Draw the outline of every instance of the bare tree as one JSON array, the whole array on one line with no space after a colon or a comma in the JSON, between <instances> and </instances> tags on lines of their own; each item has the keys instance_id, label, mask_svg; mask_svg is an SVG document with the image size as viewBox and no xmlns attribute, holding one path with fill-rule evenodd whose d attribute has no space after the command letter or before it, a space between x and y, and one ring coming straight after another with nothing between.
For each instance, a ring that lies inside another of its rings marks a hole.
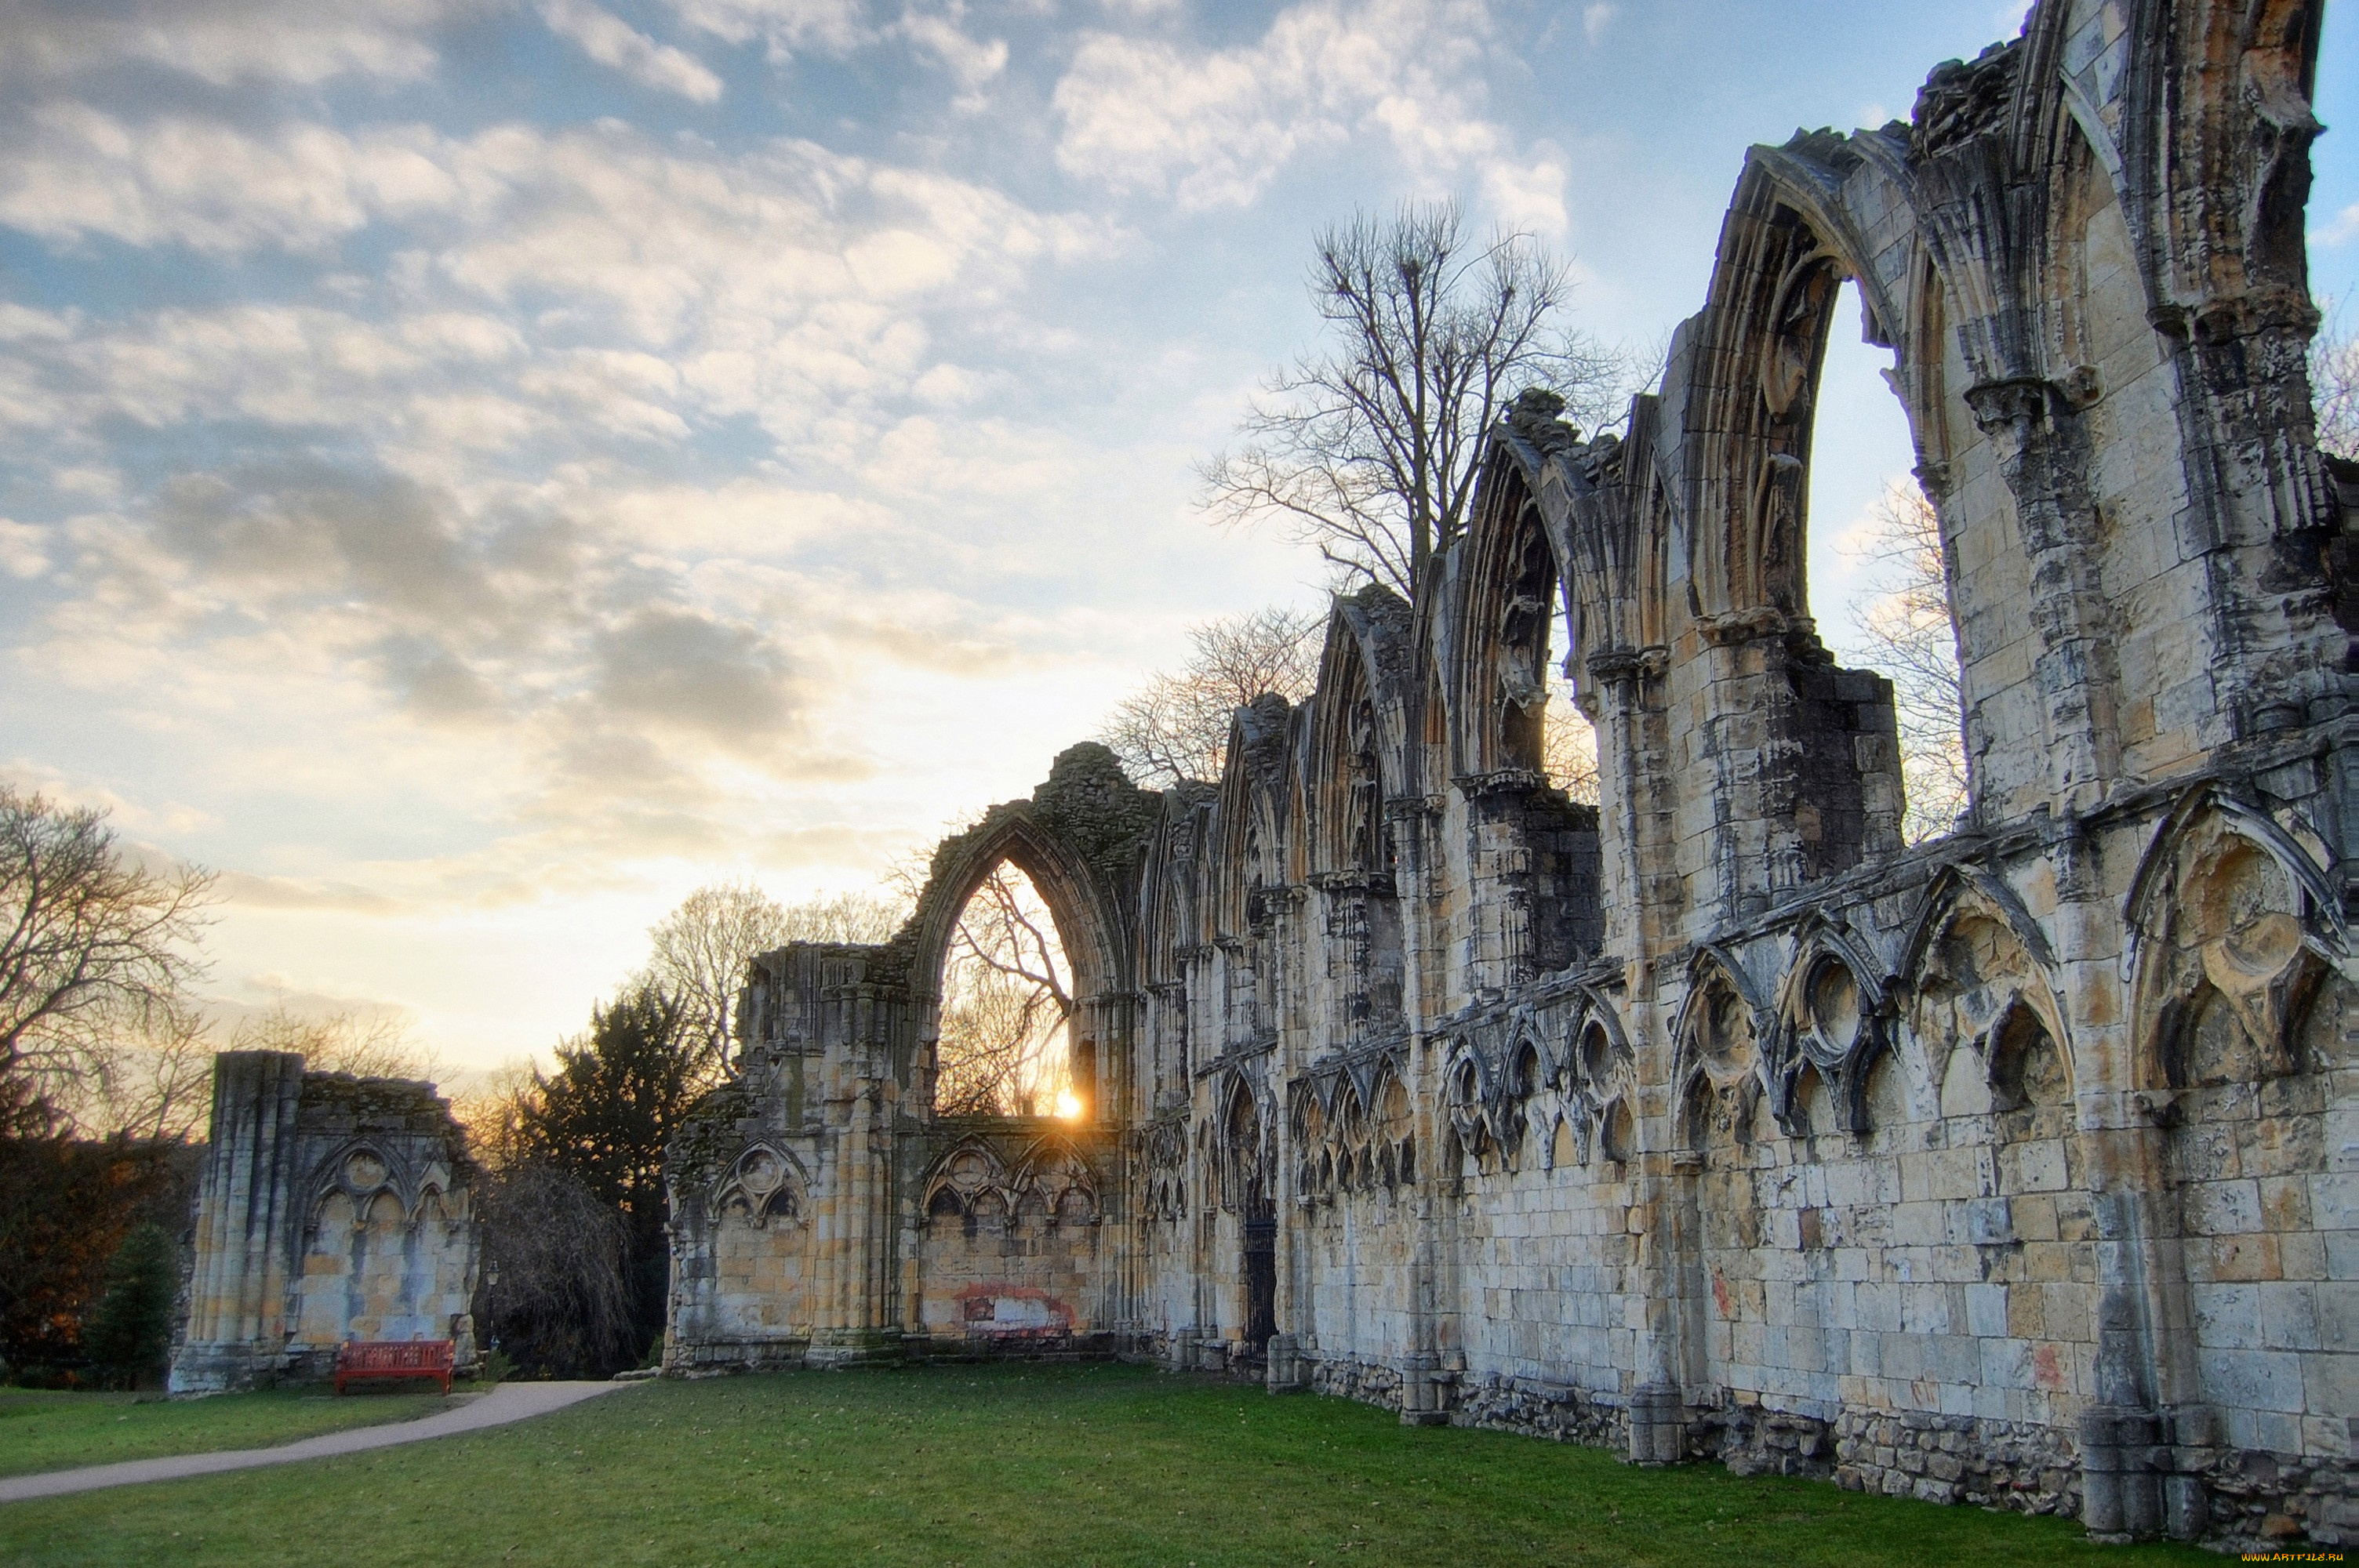
<instances>
[{"instance_id":1,"label":"bare tree","mask_svg":"<svg viewBox=\"0 0 2359 1568\"><path fill-rule=\"evenodd\" d=\"M453 1115L465 1130L473 1156L493 1171L505 1171L527 1158L529 1152L527 1130L539 1104L539 1086L532 1058L516 1057L473 1077L471 1088L452 1099Z\"/></svg>"},{"instance_id":2,"label":"bare tree","mask_svg":"<svg viewBox=\"0 0 2359 1568\"><path fill-rule=\"evenodd\" d=\"M793 941L881 943L888 939L908 914L906 903L866 893L822 895L791 905L780 905L749 882L715 882L694 892L649 932L653 947L648 976L686 1009L690 1030L709 1046L713 1071L724 1063L735 1002L752 957Z\"/></svg>"},{"instance_id":3,"label":"bare tree","mask_svg":"<svg viewBox=\"0 0 2359 1568\"><path fill-rule=\"evenodd\" d=\"M1049 910L1022 871L1003 863L985 878L962 911L946 959L937 1066L936 1108L951 1114L1028 1113L1066 1086L1068 1065L1062 1054L1074 1006L1065 957Z\"/></svg>"},{"instance_id":4,"label":"bare tree","mask_svg":"<svg viewBox=\"0 0 2359 1568\"><path fill-rule=\"evenodd\" d=\"M653 949L648 971L658 985L684 1007L689 1035L699 1041L707 1061L703 1077L716 1074L725 1061L734 1000L744 982L749 959L788 940L787 911L749 882L720 882L696 890L649 932Z\"/></svg>"},{"instance_id":5,"label":"bare tree","mask_svg":"<svg viewBox=\"0 0 2359 1568\"><path fill-rule=\"evenodd\" d=\"M110 1044L106 1071L97 1076L77 1118L92 1130L141 1142L185 1141L201 1135L210 1108L210 1089L215 1043L209 1020L196 1007L176 1000L146 1010L127 1033Z\"/></svg>"},{"instance_id":6,"label":"bare tree","mask_svg":"<svg viewBox=\"0 0 2359 1568\"><path fill-rule=\"evenodd\" d=\"M1348 578L1382 581L1413 600L1431 557L1459 536L1468 520L1487 430L1515 395L1532 386L1553 390L1583 413L1603 407L1619 383L1617 358L1559 327L1556 317L1571 291L1569 271L1525 234L1499 233L1479 247L1469 243L1458 208L1449 203L1404 206L1387 220L1364 214L1319 234L1309 286L1329 342L1273 376L1240 427L1245 444L1202 466L1202 502L1219 521L1234 524L1276 519Z\"/></svg>"},{"instance_id":7,"label":"bare tree","mask_svg":"<svg viewBox=\"0 0 2359 1568\"><path fill-rule=\"evenodd\" d=\"M1235 709L1271 691L1297 703L1309 696L1315 684L1324 616L1309 611L1273 607L1202 622L1189 633L1192 652L1179 672L1157 676L1114 708L1102 724L1101 737L1136 780L1154 787L1168 787L1181 779L1216 779L1221 773Z\"/></svg>"},{"instance_id":8,"label":"bare tree","mask_svg":"<svg viewBox=\"0 0 2359 1568\"><path fill-rule=\"evenodd\" d=\"M1054 1030L1043 1028L1045 1011L1038 988L988 972L965 976L941 1008L934 1108L945 1115L1010 1114L1028 1108L1039 1091L1027 1087L1045 1076L1043 1060L1054 1043Z\"/></svg>"},{"instance_id":9,"label":"bare tree","mask_svg":"<svg viewBox=\"0 0 2359 1568\"><path fill-rule=\"evenodd\" d=\"M579 1175L549 1161L528 1160L489 1172L476 1188L484 1239L478 1314L493 1344L529 1369L569 1376L601 1375L628 1358L635 1330L631 1281L626 1267L625 1217L600 1199Z\"/></svg>"},{"instance_id":10,"label":"bare tree","mask_svg":"<svg viewBox=\"0 0 2359 1568\"><path fill-rule=\"evenodd\" d=\"M2317 442L2321 450L2346 460L2359 461L2359 342L2345 327L2340 303L2330 299L2321 326L2308 348Z\"/></svg>"},{"instance_id":11,"label":"bare tree","mask_svg":"<svg viewBox=\"0 0 2359 1568\"><path fill-rule=\"evenodd\" d=\"M67 1096L108 1070L111 1043L154 1011L171 1005L201 969L194 952L212 878L194 867L152 869L125 850L99 809L68 807L0 784L0 1078L17 1080L35 1094Z\"/></svg>"},{"instance_id":12,"label":"bare tree","mask_svg":"<svg viewBox=\"0 0 2359 1568\"><path fill-rule=\"evenodd\" d=\"M1871 662L1894 681L1907 803L1903 834L1911 844L1949 833L1967 801L1967 775L1963 746L1962 678L1936 511L1914 482L1902 481L1890 488L1874 510L1877 524L1873 547L1884 566L1877 593L1860 616Z\"/></svg>"},{"instance_id":13,"label":"bare tree","mask_svg":"<svg viewBox=\"0 0 2359 1568\"><path fill-rule=\"evenodd\" d=\"M1554 681L1542 734L1543 768L1550 783L1578 803L1594 806L1600 802L1599 763L1595 730L1571 701L1570 682Z\"/></svg>"},{"instance_id":14,"label":"bare tree","mask_svg":"<svg viewBox=\"0 0 2359 1568\"><path fill-rule=\"evenodd\" d=\"M855 892L820 895L785 907L784 940L871 945L887 943L908 918L913 905L903 898Z\"/></svg>"},{"instance_id":15,"label":"bare tree","mask_svg":"<svg viewBox=\"0 0 2359 1568\"><path fill-rule=\"evenodd\" d=\"M442 1076L443 1063L431 1048L420 1045L410 1035L406 1019L382 1009L342 1009L313 1012L297 1011L282 995L263 1010L241 1019L230 1033L229 1050L285 1052L303 1054L310 1071L345 1073L355 1076L435 1082Z\"/></svg>"}]
</instances>

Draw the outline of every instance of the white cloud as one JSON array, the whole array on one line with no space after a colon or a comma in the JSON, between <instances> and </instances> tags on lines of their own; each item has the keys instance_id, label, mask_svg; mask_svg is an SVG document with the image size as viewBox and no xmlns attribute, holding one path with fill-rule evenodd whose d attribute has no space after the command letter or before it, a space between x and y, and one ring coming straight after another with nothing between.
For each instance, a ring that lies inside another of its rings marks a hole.
<instances>
[{"instance_id":1,"label":"white cloud","mask_svg":"<svg viewBox=\"0 0 2359 1568\"><path fill-rule=\"evenodd\" d=\"M871 35L862 0L667 0L683 22L735 45L762 39L774 60L808 50L837 55L847 53Z\"/></svg>"},{"instance_id":2,"label":"white cloud","mask_svg":"<svg viewBox=\"0 0 2359 1568\"><path fill-rule=\"evenodd\" d=\"M1610 24L1616 14L1618 7L1605 0L1595 0L1582 10L1582 20L1584 36L1588 43L1593 47L1600 43Z\"/></svg>"},{"instance_id":3,"label":"white cloud","mask_svg":"<svg viewBox=\"0 0 2359 1568\"><path fill-rule=\"evenodd\" d=\"M0 166L0 222L46 239L69 242L95 234L141 247L177 243L204 252L233 254L267 247L315 252L364 227L380 213L406 217L451 206L461 194L444 166L446 149L423 129L379 129L355 138L318 124L290 123L263 135L251 135L214 121L173 116L135 124L72 101L38 105L30 114L24 142Z\"/></svg>"},{"instance_id":4,"label":"white cloud","mask_svg":"<svg viewBox=\"0 0 2359 1568\"><path fill-rule=\"evenodd\" d=\"M0 517L0 573L22 579L37 579L48 570L50 563L42 547L46 538L46 530Z\"/></svg>"},{"instance_id":5,"label":"white cloud","mask_svg":"<svg viewBox=\"0 0 2359 1568\"><path fill-rule=\"evenodd\" d=\"M662 45L587 0L542 0L541 16L552 31L580 46L590 58L651 88L679 94L698 103L713 103L723 95L722 80L693 56L675 47Z\"/></svg>"},{"instance_id":6,"label":"white cloud","mask_svg":"<svg viewBox=\"0 0 2359 1568\"><path fill-rule=\"evenodd\" d=\"M2330 246L2339 245L2359 235L2359 203L2354 203L2343 210L2316 232L2315 237L2319 243Z\"/></svg>"},{"instance_id":7,"label":"white cloud","mask_svg":"<svg viewBox=\"0 0 2359 1568\"><path fill-rule=\"evenodd\" d=\"M1067 171L1124 191L1172 192L1184 208L1246 206L1294 158L1373 131L1387 138L1415 186L1435 194L1472 168L1488 193L1512 202L1512 220L1553 233L1562 231L1561 172L1546 157L1521 154L1506 129L1480 114L1477 68L1492 29L1481 0L1303 0L1280 13L1259 39L1228 49L1188 50L1158 39L1100 33L1085 38L1053 97L1063 124L1057 157Z\"/></svg>"},{"instance_id":8,"label":"white cloud","mask_svg":"<svg viewBox=\"0 0 2359 1568\"><path fill-rule=\"evenodd\" d=\"M979 90L1005 70L1009 52L1006 41L997 39L984 41L970 37L958 26L962 11L962 5L946 14L921 14L914 10L904 15L899 29L919 49L937 59L951 71L969 95L963 102L965 107L980 107Z\"/></svg>"},{"instance_id":9,"label":"white cloud","mask_svg":"<svg viewBox=\"0 0 2359 1568\"><path fill-rule=\"evenodd\" d=\"M82 0L18 0L6 16L7 48L0 50L0 80L57 80L130 62L180 73L216 86L277 81L312 86L347 74L398 81L427 75L438 59L428 37L453 15L469 7L470 0L311 0L294 7L270 0L130 0L97 7Z\"/></svg>"}]
</instances>

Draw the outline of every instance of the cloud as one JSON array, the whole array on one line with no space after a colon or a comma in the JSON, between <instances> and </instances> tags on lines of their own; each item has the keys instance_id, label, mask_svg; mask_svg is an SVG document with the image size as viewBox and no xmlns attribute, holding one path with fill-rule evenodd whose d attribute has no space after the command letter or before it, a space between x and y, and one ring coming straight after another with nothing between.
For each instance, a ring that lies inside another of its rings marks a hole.
<instances>
[{"instance_id":1,"label":"cloud","mask_svg":"<svg viewBox=\"0 0 2359 1568\"><path fill-rule=\"evenodd\" d=\"M651 729L700 736L727 748L759 754L796 737L799 715L810 695L785 651L757 630L680 607L655 604L598 633L592 646L599 669L595 694L604 710L636 730Z\"/></svg>"},{"instance_id":2,"label":"cloud","mask_svg":"<svg viewBox=\"0 0 2359 1568\"><path fill-rule=\"evenodd\" d=\"M2315 237L2319 243L2329 246L2340 245L2359 235L2359 202L2344 208L2316 231Z\"/></svg>"},{"instance_id":3,"label":"cloud","mask_svg":"<svg viewBox=\"0 0 2359 1568\"><path fill-rule=\"evenodd\" d=\"M215 891L227 902L269 910L321 911L369 914L392 914L415 911L415 904L346 882L259 875L228 870L216 874ZM262 989L277 989L264 980Z\"/></svg>"},{"instance_id":4,"label":"cloud","mask_svg":"<svg viewBox=\"0 0 2359 1568\"><path fill-rule=\"evenodd\" d=\"M539 12L550 30L578 45L592 59L656 90L676 93L701 103L715 103L723 94L722 80L694 57L679 49L658 43L587 0L544 0Z\"/></svg>"},{"instance_id":5,"label":"cloud","mask_svg":"<svg viewBox=\"0 0 2359 1568\"><path fill-rule=\"evenodd\" d=\"M1596 0L1585 7L1582 14L1582 24L1586 41L1593 47L1599 44L1618 10L1618 6L1604 0Z\"/></svg>"},{"instance_id":6,"label":"cloud","mask_svg":"<svg viewBox=\"0 0 2359 1568\"><path fill-rule=\"evenodd\" d=\"M921 51L931 56L952 73L969 95L962 106L980 107L979 90L1004 70L1008 59L1008 47L1003 39L982 41L970 37L957 25L964 7L956 5L948 15L907 12L899 25L900 31Z\"/></svg>"},{"instance_id":7,"label":"cloud","mask_svg":"<svg viewBox=\"0 0 2359 1568\"><path fill-rule=\"evenodd\" d=\"M0 221L65 243L99 234L136 245L326 254L368 226L417 241L397 250L386 278L332 304L289 301L175 308L95 319L0 306L0 427L96 433L111 419L151 427L234 416L282 427L351 431L402 470L456 483L478 453L605 449L614 438L672 446L714 420L752 417L776 440L849 451L886 422L886 402L955 396L956 373L934 376L932 313L970 325L1002 308L1038 268L1110 254L1125 243L1120 231L1093 218L1034 211L970 182L781 140L731 157L695 144L659 143L612 122L558 132L503 124L460 142L413 125L350 135L318 124L286 124L262 134L179 119L138 124L70 105L46 115L46 142L0 177Z\"/></svg>"},{"instance_id":8,"label":"cloud","mask_svg":"<svg viewBox=\"0 0 2359 1568\"><path fill-rule=\"evenodd\" d=\"M1062 125L1056 156L1067 171L1120 190L1173 194L1184 209L1249 205L1293 159L1370 132L1386 136L1414 184L1437 189L1472 167L1488 191L1514 197L1516 222L1561 231L1561 192L1548 196L1540 189L1551 178L1561 186L1561 168L1518 153L1508 132L1479 113L1476 71L1492 28L1481 0L1304 0L1280 12L1259 39L1226 49L1190 50L1157 39L1096 32L1084 38L1053 96Z\"/></svg>"},{"instance_id":9,"label":"cloud","mask_svg":"<svg viewBox=\"0 0 2359 1568\"><path fill-rule=\"evenodd\" d=\"M425 77L439 59L428 37L451 16L470 8L467 0L311 0L293 7L269 0L125 0L99 7L82 0L18 0L7 9L7 48L0 52L0 81L55 81L131 63L177 72L216 86L277 81L310 86L348 74L393 81Z\"/></svg>"},{"instance_id":10,"label":"cloud","mask_svg":"<svg viewBox=\"0 0 2359 1568\"><path fill-rule=\"evenodd\" d=\"M212 815L181 803L169 801L153 806L125 795L109 786L20 756L0 764L0 779L68 807L94 809L105 815L114 828L138 834L185 834L218 825ZM160 871L169 871L178 862L173 856L141 841L126 845L143 866Z\"/></svg>"},{"instance_id":11,"label":"cloud","mask_svg":"<svg viewBox=\"0 0 2359 1568\"><path fill-rule=\"evenodd\" d=\"M203 253L237 254L267 247L314 253L363 228L380 215L404 216L449 208L459 196L436 138L423 130L379 130L353 138L324 125L297 123L257 136L214 121L175 116L133 124L81 103L61 101L38 105L0 168L0 222L45 239L71 242L96 235L143 247L178 243Z\"/></svg>"},{"instance_id":12,"label":"cloud","mask_svg":"<svg viewBox=\"0 0 2359 1568\"><path fill-rule=\"evenodd\" d=\"M44 529L0 518L0 573L21 579L38 579L49 569L50 562L43 548L47 535Z\"/></svg>"},{"instance_id":13,"label":"cloud","mask_svg":"<svg viewBox=\"0 0 2359 1568\"><path fill-rule=\"evenodd\" d=\"M849 52L873 34L860 0L669 0L671 9L687 24L735 45L761 39L775 61L807 50L839 56Z\"/></svg>"}]
</instances>

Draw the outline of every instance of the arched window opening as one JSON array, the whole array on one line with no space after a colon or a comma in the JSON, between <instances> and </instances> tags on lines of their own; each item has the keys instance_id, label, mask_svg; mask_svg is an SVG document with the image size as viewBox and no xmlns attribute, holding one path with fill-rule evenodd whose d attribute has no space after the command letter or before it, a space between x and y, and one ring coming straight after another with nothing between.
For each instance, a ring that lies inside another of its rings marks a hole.
<instances>
[{"instance_id":1,"label":"arched window opening","mask_svg":"<svg viewBox=\"0 0 2359 1568\"><path fill-rule=\"evenodd\" d=\"M1573 699L1573 682L1563 673L1562 661L1573 652L1568 615L1560 602L1556 608L1545 665L1549 676L1541 745L1542 766L1551 784L1564 791L1574 801L1593 806L1599 803L1599 764L1596 732Z\"/></svg>"},{"instance_id":2,"label":"arched window opening","mask_svg":"<svg viewBox=\"0 0 2359 1568\"><path fill-rule=\"evenodd\" d=\"M1085 1110L1076 1088L1071 1033L1075 1011L1070 966L1051 912L1027 874L1005 860L982 880L959 917L945 957L934 1090L935 1110L947 1115L1056 1115L1077 1119Z\"/></svg>"},{"instance_id":3,"label":"arched window opening","mask_svg":"<svg viewBox=\"0 0 2359 1568\"><path fill-rule=\"evenodd\" d=\"M1904 410L1889 384L1893 351L1843 329L1846 318L1869 322L1854 283L1845 281L1825 351L1817 402L1809 478L1809 556L1817 579L1811 600L1820 635L1846 666L1872 668L1893 682L1906 805L1901 832L1908 843L1921 842L1951 832L1968 800L1958 643L1938 514L1916 480L1916 453Z\"/></svg>"}]
</instances>

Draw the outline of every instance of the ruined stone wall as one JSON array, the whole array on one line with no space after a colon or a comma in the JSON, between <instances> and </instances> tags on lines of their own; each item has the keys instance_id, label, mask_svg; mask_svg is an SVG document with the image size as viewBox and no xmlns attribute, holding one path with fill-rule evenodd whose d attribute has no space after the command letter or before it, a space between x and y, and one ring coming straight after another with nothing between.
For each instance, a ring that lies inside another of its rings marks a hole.
<instances>
[{"instance_id":1,"label":"ruined stone wall","mask_svg":"<svg viewBox=\"0 0 2359 1568\"><path fill-rule=\"evenodd\" d=\"M2359 1381L2351 765L2353 487L2313 449L2302 350L2317 321L2301 267L2314 10L2041 0L2018 39L1933 71L1908 123L1752 149L1730 204L1707 297L1620 430L1589 438L1528 395L1492 432L1477 516L1408 603L1377 588L1336 600L1315 696L1241 709L1223 778L1147 796L1078 747L1039 791L945 845L912 928L881 949L790 949L756 966L740 1094L711 1113L713 1158L675 1162L675 1206L707 1202L740 1150L788 1132L825 1218L775 1289L746 1276L737 1319L711 1315L706 1231L681 1232L675 1313L704 1313L678 1365L751 1354L756 1316L794 1293L810 1337L886 1354L941 1337L947 1302L1073 1293L1126 1351L1384 1401L1410 1422L1461 1420L1614 1445L1641 1463L1707 1455L1880 1491L2076 1515L2100 1536L2343 1541ZM1804 546L1818 370L1845 297L1886 348L1940 535L1961 658L1971 804L1952 833L1909 846L1890 686L1835 663L1814 630ZM1098 1097L1070 1141L1100 1216L1089 1246L978 1212L1034 1130L943 1127L928 1111L943 924L996 858L1033 876L1074 956ZM1599 731L1600 804L1573 806L1538 771L1550 666Z\"/></svg>"},{"instance_id":2,"label":"ruined stone wall","mask_svg":"<svg viewBox=\"0 0 2359 1568\"><path fill-rule=\"evenodd\" d=\"M231 1052L216 1056L211 1139L200 1181L188 1315L171 1362L170 1388L174 1393L209 1393L330 1373L336 1347L348 1340L452 1339L462 1369L475 1361L472 1309L480 1242L469 1199L473 1172L460 1129L430 1085L305 1071L303 1056L286 1053Z\"/></svg>"}]
</instances>

